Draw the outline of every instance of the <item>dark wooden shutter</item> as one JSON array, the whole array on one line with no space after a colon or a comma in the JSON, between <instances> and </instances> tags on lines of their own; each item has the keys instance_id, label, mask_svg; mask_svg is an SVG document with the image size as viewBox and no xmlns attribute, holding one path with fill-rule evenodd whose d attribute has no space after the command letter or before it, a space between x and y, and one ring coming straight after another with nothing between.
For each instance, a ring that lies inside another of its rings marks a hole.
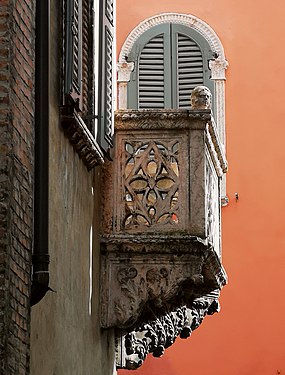
<instances>
[{"instance_id":1,"label":"dark wooden shutter","mask_svg":"<svg viewBox=\"0 0 285 375\"><path fill-rule=\"evenodd\" d=\"M97 138L97 142L99 143L103 150L107 151L112 145L113 123L113 62L114 54L113 56L114 30L114 7L113 0L101 0L100 7L101 11L100 18L100 52L101 52L99 68L100 79L99 86L99 117Z\"/></svg>"},{"instance_id":2,"label":"dark wooden shutter","mask_svg":"<svg viewBox=\"0 0 285 375\"><path fill-rule=\"evenodd\" d=\"M66 0L66 14L65 21L66 19L65 36L65 95L68 95L74 102L78 110L80 110L82 105L82 0Z\"/></svg>"}]
</instances>

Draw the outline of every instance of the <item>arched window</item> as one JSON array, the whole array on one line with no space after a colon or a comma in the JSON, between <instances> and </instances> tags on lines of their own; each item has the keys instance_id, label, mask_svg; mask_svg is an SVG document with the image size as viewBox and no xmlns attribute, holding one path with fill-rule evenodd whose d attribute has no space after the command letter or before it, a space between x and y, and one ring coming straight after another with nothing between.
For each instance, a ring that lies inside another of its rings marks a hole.
<instances>
[{"instance_id":1,"label":"arched window","mask_svg":"<svg viewBox=\"0 0 285 375\"><path fill-rule=\"evenodd\" d=\"M127 58L128 63L133 62L134 66L128 85L128 95L127 104L128 108L148 109L149 108L190 108L190 95L193 88L199 85L205 85L211 89L213 96L215 95L214 88L214 83L211 79L211 72L209 68L209 60L214 59L215 55L206 39L197 31L184 25L172 23L165 23L153 27L142 34L135 42Z\"/></svg>"},{"instance_id":2,"label":"arched window","mask_svg":"<svg viewBox=\"0 0 285 375\"><path fill-rule=\"evenodd\" d=\"M225 71L228 65L220 39L212 28L204 21L190 14L170 13L162 13L144 20L133 29L125 40L120 52L118 64L118 109L137 108L188 108L190 94L193 87L202 84L209 87L213 97L212 106L219 136L223 149L226 147L225 128ZM225 178L222 180L222 197L225 197Z\"/></svg>"}]
</instances>

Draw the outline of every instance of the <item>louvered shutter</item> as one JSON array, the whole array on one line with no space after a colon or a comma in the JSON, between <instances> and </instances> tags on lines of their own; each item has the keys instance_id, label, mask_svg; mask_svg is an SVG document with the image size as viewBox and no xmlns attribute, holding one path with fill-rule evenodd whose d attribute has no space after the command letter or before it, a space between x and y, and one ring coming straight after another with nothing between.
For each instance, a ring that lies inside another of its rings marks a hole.
<instances>
[{"instance_id":1,"label":"louvered shutter","mask_svg":"<svg viewBox=\"0 0 285 375\"><path fill-rule=\"evenodd\" d=\"M65 94L71 97L73 100L77 109L80 110L82 105L82 0L66 0L66 14L65 21L66 19L65 36Z\"/></svg>"},{"instance_id":2,"label":"louvered shutter","mask_svg":"<svg viewBox=\"0 0 285 375\"><path fill-rule=\"evenodd\" d=\"M181 108L190 109L190 96L193 88L199 85L205 85L210 88L214 97L214 84L210 77L210 72L208 64L209 59L213 58L213 54L208 43L201 34L194 30L182 25L174 24L171 27L172 55L172 74L173 90L172 94L173 102L173 108Z\"/></svg>"},{"instance_id":3,"label":"louvered shutter","mask_svg":"<svg viewBox=\"0 0 285 375\"><path fill-rule=\"evenodd\" d=\"M113 51L114 37L114 5L113 0L102 0L100 6L101 11L100 22L101 20L100 29L101 34L100 37L100 48L101 54L99 68L100 79L99 86L99 91L100 95L99 100L99 117L97 138L97 142L99 143L103 150L107 151L112 145L113 123L113 61L114 55Z\"/></svg>"},{"instance_id":4,"label":"louvered shutter","mask_svg":"<svg viewBox=\"0 0 285 375\"><path fill-rule=\"evenodd\" d=\"M152 28L143 34L134 45L127 61L135 61L135 68L128 86L128 108L190 108L190 97L192 89L199 85L205 85L210 88L214 97L214 83L210 78L210 71L208 65L209 59L213 58L213 53L207 41L195 30L183 25L173 24L163 24Z\"/></svg>"},{"instance_id":5,"label":"louvered shutter","mask_svg":"<svg viewBox=\"0 0 285 375\"><path fill-rule=\"evenodd\" d=\"M128 107L144 109L153 108L171 108L171 99L168 94L171 89L171 70L170 37L170 24L156 26L144 33L135 46L128 57L128 61L135 61L135 68L131 75L131 79L128 86Z\"/></svg>"},{"instance_id":6,"label":"louvered shutter","mask_svg":"<svg viewBox=\"0 0 285 375\"><path fill-rule=\"evenodd\" d=\"M138 79L139 101L138 108L164 108L164 95L165 91L164 84L164 39L163 34L159 34L150 40L145 46L140 54L138 72Z\"/></svg>"},{"instance_id":7,"label":"louvered shutter","mask_svg":"<svg viewBox=\"0 0 285 375\"><path fill-rule=\"evenodd\" d=\"M190 38L186 35L178 34L176 39L177 46L177 108L190 108L190 98L191 92L195 87L199 85L203 85L203 59L201 51L197 44Z\"/></svg>"}]
</instances>

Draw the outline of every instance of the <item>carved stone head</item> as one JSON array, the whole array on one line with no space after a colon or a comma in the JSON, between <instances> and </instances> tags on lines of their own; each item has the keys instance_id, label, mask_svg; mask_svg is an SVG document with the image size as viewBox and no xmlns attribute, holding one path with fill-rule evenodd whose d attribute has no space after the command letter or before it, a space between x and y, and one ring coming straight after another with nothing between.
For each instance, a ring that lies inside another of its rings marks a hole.
<instances>
[{"instance_id":1,"label":"carved stone head","mask_svg":"<svg viewBox=\"0 0 285 375\"><path fill-rule=\"evenodd\" d=\"M211 108L212 96L210 89L205 86L198 86L193 89L193 90L191 94L191 103L192 109L209 109Z\"/></svg>"}]
</instances>

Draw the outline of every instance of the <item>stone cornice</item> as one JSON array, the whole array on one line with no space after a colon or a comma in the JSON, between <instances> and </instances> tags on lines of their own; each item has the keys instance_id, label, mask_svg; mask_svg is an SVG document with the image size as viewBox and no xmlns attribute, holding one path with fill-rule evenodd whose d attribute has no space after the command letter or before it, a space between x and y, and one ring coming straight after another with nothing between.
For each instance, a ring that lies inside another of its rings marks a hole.
<instances>
[{"instance_id":1,"label":"stone cornice","mask_svg":"<svg viewBox=\"0 0 285 375\"><path fill-rule=\"evenodd\" d=\"M151 130L164 129L182 129L193 128L197 125L195 121L190 121L188 119L204 121L211 120L211 110L206 109L204 110L195 110L191 111L185 110L173 110L169 109L157 110L149 109L135 110L132 109L128 110L120 110L115 113L115 126L116 130L132 130L147 129Z\"/></svg>"}]
</instances>

